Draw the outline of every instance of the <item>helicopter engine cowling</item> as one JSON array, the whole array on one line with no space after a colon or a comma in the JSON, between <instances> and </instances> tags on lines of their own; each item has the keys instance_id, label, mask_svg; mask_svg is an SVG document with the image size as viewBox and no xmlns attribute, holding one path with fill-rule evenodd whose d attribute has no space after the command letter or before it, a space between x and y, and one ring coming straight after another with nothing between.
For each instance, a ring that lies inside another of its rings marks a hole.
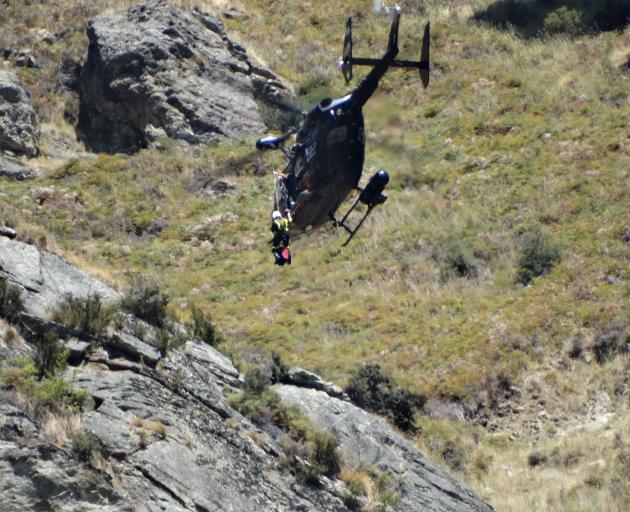
<instances>
[{"instance_id":1,"label":"helicopter engine cowling","mask_svg":"<svg viewBox=\"0 0 630 512\"><path fill-rule=\"evenodd\" d=\"M270 136L259 139L256 143L256 148L262 151L271 150L275 150L280 149L283 141L282 137L276 137Z\"/></svg>"},{"instance_id":2,"label":"helicopter engine cowling","mask_svg":"<svg viewBox=\"0 0 630 512\"><path fill-rule=\"evenodd\" d=\"M359 196L361 202L369 206L385 203L387 198L383 193L383 192L389 181L389 174L383 170L379 170L371 177L368 183Z\"/></svg>"}]
</instances>

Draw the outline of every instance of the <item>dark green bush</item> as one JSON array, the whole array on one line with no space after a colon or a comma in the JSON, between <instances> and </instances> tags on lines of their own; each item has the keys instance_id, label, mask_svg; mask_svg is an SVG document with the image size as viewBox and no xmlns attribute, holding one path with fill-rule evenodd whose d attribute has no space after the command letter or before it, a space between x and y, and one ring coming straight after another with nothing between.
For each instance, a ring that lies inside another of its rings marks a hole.
<instances>
[{"instance_id":1,"label":"dark green bush","mask_svg":"<svg viewBox=\"0 0 630 512\"><path fill-rule=\"evenodd\" d=\"M288 367L281 357L277 352L273 351L272 353L271 372L271 379L272 383L276 383L283 382L286 376L288 371Z\"/></svg>"},{"instance_id":2,"label":"dark green bush","mask_svg":"<svg viewBox=\"0 0 630 512\"><path fill-rule=\"evenodd\" d=\"M162 357L165 357L168 351L171 347L171 337L168 331L164 329L159 329L156 334L156 345L159 350Z\"/></svg>"},{"instance_id":3,"label":"dark green bush","mask_svg":"<svg viewBox=\"0 0 630 512\"><path fill-rule=\"evenodd\" d=\"M382 374L378 365L364 365L351 378L346 389L347 394L354 403L363 408L387 416L399 429L413 432L416 428L414 421L414 412L423 408L426 398L422 396L415 395L396 387L390 379Z\"/></svg>"},{"instance_id":4,"label":"dark green bush","mask_svg":"<svg viewBox=\"0 0 630 512\"><path fill-rule=\"evenodd\" d=\"M337 451L340 442L332 435L324 431L316 431L311 435L313 447L311 453L310 459L313 464L318 466L320 473L330 477L334 477L338 475L340 470L340 463Z\"/></svg>"},{"instance_id":5,"label":"dark green bush","mask_svg":"<svg viewBox=\"0 0 630 512\"><path fill-rule=\"evenodd\" d=\"M91 294L86 297L75 297L68 295L56 309L52 311L51 317L53 321L58 322L91 336L98 336L104 333L105 330L114 316L117 306L115 303L104 303L100 295L96 294Z\"/></svg>"},{"instance_id":6,"label":"dark green bush","mask_svg":"<svg viewBox=\"0 0 630 512\"><path fill-rule=\"evenodd\" d=\"M534 278L546 275L562 259L559 247L548 238L540 228L532 231L525 233L522 239L519 257L517 263L518 267L516 281L525 285L531 282Z\"/></svg>"},{"instance_id":7,"label":"dark green bush","mask_svg":"<svg viewBox=\"0 0 630 512\"><path fill-rule=\"evenodd\" d=\"M66 410L64 409L78 410L82 409L87 398L87 393L83 390L75 390L71 384L59 377L46 378L39 382L35 389L34 396L36 405L40 407L45 407L52 410Z\"/></svg>"},{"instance_id":8,"label":"dark green bush","mask_svg":"<svg viewBox=\"0 0 630 512\"><path fill-rule=\"evenodd\" d=\"M92 435L84 433L81 433L72 439L72 451L79 461L88 462L91 460L92 454L99 453L103 450L103 446L99 439Z\"/></svg>"},{"instance_id":9,"label":"dark green bush","mask_svg":"<svg viewBox=\"0 0 630 512\"><path fill-rule=\"evenodd\" d=\"M40 380L46 377L52 377L65 368L68 352L60 342L57 334L53 331L48 331L36 341L36 350L34 360L35 365Z\"/></svg>"},{"instance_id":10,"label":"dark green bush","mask_svg":"<svg viewBox=\"0 0 630 512\"><path fill-rule=\"evenodd\" d=\"M163 328L167 322L167 313L166 308L169 302L169 297L161 292L157 284L150 284L141 279L135 287L123 300L121 304L122 308L141 319L159 328Z\"/></svg>"},{"instance_id":11,"label":"dark green bush","mask_svg":"<svg viewBox=\"0 0 630 512\"><path fill-rule=\"evenodd\" d=\"M476 261L472 253L465 244L458 240L452 240L445 245L444 251L440 258L441 262L441 278L445 281L453 277L475 278L478 274L478 270Z\"/></svg>"},{"instance_id":12,"label":"dark green bush","mask_svg":"<svg viewBox=\"0 0 630 512\"><path fill-rule=\"evenodd\" d=\"M14 322L22 311L24 310L24 306L20 290L18 287L9 284L4 277L0 277L0 316L10 322Z\"/></svg>"},{"instance_id":13,"label":"dark green bush","mask_svg":"<svg viewBox=\"0 0 630 512\"><path fill-rule=\"evenodd\" d=\"M251 393L259 395L263 393L268 388L271 383L271 378L265 368L258 366L254 366L245 373L244 380L244 387L245 391Z\"/></svg>"},{"instance_id":14,"label":"dark green bush","mask_svg":"<svg viewBox=\"0 0 630 512\"><path fill-rule=\"evenodd\" d=\"M559 33L568 33L573 34L577 33L582 25L581 14L576 10L563 5L559 8L549 13L545 18L543 23L543 27L546 32L550 34Z\"/></svg>"},{"instance_id":15,"label":"dark green bush","mask_svg":"<svg viewBox=\"0 0 630 512\"><path fill-rule=\"evenodd\" d=\"M191 307L191 319L187 324L187 329L191 336L213 347L219 343L219 338L210 317L204 314L202 310L195 306Z\"/></svg>"}]
</instances>

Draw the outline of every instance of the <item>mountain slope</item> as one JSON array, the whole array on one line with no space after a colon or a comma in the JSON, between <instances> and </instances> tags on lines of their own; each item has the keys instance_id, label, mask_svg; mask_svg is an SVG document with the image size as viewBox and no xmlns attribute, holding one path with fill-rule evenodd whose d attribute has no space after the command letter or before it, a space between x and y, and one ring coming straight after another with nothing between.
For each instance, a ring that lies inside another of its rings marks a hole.
<instances>
[{"instance_id":1,"label":"mountain slope","mask_svg":"<svg viewBox=\"0 0 630 512\"><path fill-rule=\"evenodd\" d=\"M628 208L630 160L628 74L618 56L628 48L628 31L522 40L512 33L470 23L469 18L490 2L427 3L422 7L402 5L401 58L419 54L418 27L431 18L433 31L433 76L429 90L422 92L416 75L391 72L383 81L380 94L367 105L367 172L385 166L393 177L387 204L373 215L350 247L341 251L339 234L326 230L293 241L295 264L283 273L273 267L266 243L271 189L270 168L282 165L278 156L261 159L252 153L253 138L213 147L179 147L168 140L130 157L113 156L55 166L35 183L3 183L2 213L26 240L45 239L48 246L114 282L129 282L128 270L155 276L172 297L172 308L185 319L193 302L211 314L224 339L224 349L248 363L255 353L279 352L289 363L310 368L343 386L361 363L377 363L406 389L430 397L415 440L443 463L449 462L500 510L536 509L543 503L552 510L622 507L629 489L618 477L627 468L629 268L630 212ZM346 89L335 67L345 15L354 16L355 54L379 55L385 45L388 20L369 13L364 2L347 3L342 14L330 1L311 6L268 2L243 2L239 15L224 19L232 38L241 38L251 54L262 56L271 70L291 81L305 104L325 94L342 95ZM525 286L517 278L527 266L522 246L541 233L542 248L558 249L561 260ZM46 91L34 86L34 102L44 120L57 122L62 108L55 94L54 111L46 120ZM39 72L23 70L25 82L50 83L52 65ZM217 196L210 186L219 179L237 187L230 195ZM155 220L168 225L155 235L146 230ZM68 43L76 55L85 49L74 39ZM34 200L50 189L41 205Z\"/></svg>"}]
</instances>

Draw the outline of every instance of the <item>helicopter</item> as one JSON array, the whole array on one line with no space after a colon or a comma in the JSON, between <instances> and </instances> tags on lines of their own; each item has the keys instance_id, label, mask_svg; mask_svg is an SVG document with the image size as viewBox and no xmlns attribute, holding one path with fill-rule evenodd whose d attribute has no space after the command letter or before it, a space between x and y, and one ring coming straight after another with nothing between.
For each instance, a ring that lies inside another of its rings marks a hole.
<instances>
[{"instance_id":1,"label":"helicopter","mask_svg":"<svg viewBox=\"0 0 630 512\"><path fill-rule=\"evenodd\" d=\"M371 70L352 92L338 99L325 98L304 114L303 120L298 127L281 136L270 136L259 139L255 146L260 151L281 150L286 158L284 173L279 173L275 183L274 210L289 211L292 218L291 231L308 231L331 221L334 226L344 228L349 235L344 246L350 242L374 208L384 203L387 197L383 192L389 181L389 174L384 170L377 171L369 180L365 188L358 187L363 170L365 151L364 119L362 109L378 87L379 81L391 67L418 69L423 87L427 87L429 83L429 63L430 23L425 25L420 57L420 61L397 60L400 9L395 7L386 51L381 58L362 58L353 56L352 19L348 18L345 29L343 55L339 65L347 84L351 82L354 65L372 66ZM342 203L353 190L359 192L355 202L341 218L336 217L337 211ZM366 210L359 222L354 226L348 225L348 216L360 204L365 205ZM295 134L295 142L290 149L284 149L284 143Z\"/></svg>"}]
</instances>

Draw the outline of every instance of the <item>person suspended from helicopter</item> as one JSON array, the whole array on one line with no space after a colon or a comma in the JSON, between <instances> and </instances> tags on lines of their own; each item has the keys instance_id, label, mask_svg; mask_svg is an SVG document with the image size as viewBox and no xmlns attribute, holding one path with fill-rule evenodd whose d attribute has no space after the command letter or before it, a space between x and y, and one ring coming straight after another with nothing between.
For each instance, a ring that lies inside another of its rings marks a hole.
<instances>
[{"instance_id":1,"label":"person suspended from helicopter","mask_svg":"<svg viewBox=\"0 0 630 512\"><path fill-rule=\"evenodd\" d=\"M273 234L273 238L271 242L272 246L272 253L275 259L275 264L280 265L291 264L291 255L289 245L290 236L289 229L291 221L291 212L287 209L284 216L277 210L273 211L272 218L271 230Z\"/></svg>"}]
</instances>

